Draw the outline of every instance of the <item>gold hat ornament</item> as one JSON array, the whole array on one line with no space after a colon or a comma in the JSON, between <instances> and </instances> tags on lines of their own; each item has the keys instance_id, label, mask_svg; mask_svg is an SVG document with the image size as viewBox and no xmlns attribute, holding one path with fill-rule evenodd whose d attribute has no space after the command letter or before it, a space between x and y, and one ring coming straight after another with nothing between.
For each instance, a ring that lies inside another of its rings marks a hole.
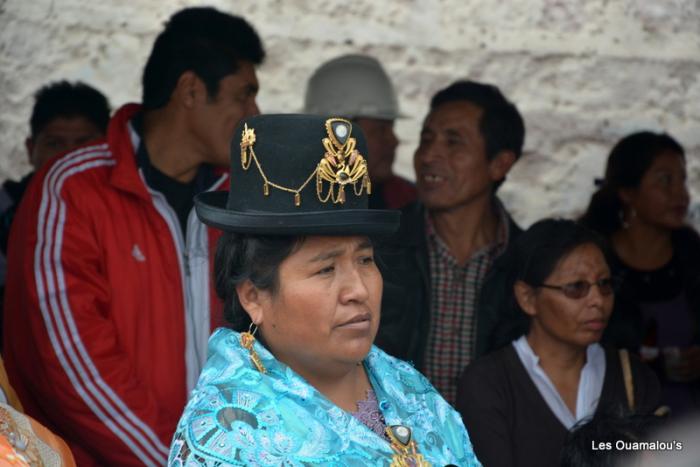
<instances>
[{"instance_id":1,"label":"gold hat ornament","mask_svg":"<svg viewBox=\"0 0 700 467\"><path fill-rule=\"evenodd\" d=\"M368 171L366 141L362 130L347 119L303 114L264 114L245 118L236 128L231 146L230 177L227 190L202 192L195 196L195 206L198 217L206 224L229 232L269 235L389 235L398 229L400 211L369 209L369 194L373 189Z\"/></svg>"},{"instance_id":2,"label":"gold hat ornament","mask_svg":"<svg viewBox=\"0 0 700 467\"><path fill-rule=\"evenodd\" d=\"M371 195L371 183L365 159L356 148L356 140L352 136L352 123L346 119L338 118L330 118L325 121L325 128L327 137L322 139L321 143L325 151L315 169L297 189L284 186L269 180L255 153L254 148L256 137L254 128L250 128L245 123L242 134L240 146L241 150L241 167L247 171L253 161L263 181L263 194L268 197L270 187L294 194L294 206L301 206L301 191L316 177L316 193L320 202L325 203L330 200L336 204L344 204L346 199L345 190L346 185L352 185L354 194L359 197L365 192ZM328 188L324 188L324 181L328 184Z\"/></svg>"}]
</instances>

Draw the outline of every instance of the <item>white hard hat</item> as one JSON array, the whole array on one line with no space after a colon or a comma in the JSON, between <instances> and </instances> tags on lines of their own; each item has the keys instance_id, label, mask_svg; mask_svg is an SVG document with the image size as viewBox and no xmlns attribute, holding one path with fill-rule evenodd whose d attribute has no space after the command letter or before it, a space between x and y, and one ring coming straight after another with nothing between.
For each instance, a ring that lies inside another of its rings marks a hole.
<instances>
[{"instance_id":1,"label":"white hard hat","mask_svg":"<svg viewBox=\"0 0 700 467\"><path fill-rule=\"evenodd\" d=\"M340 115L352 118L362 117L392 120L400 116L395 92L392 84L386 72L375 58L363 55L344 55L322 64L314 73L308 81L305 99L305 112L320 115Z\"/></svg>"}]
</instances>

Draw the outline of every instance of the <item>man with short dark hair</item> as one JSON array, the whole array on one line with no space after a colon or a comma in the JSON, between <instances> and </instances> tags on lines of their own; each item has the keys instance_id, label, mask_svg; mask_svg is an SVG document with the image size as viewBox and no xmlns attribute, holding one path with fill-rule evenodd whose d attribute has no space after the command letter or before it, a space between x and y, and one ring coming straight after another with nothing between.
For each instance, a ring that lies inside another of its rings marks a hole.
<instances>
[{"instance_id":1,"label":"man with short dark hair","mask_svg":"<svg viewBox=\"0 0 700 467\"><path fill-rule=\"evenodd\" d=\"M110 115L110 108L107 98L96 89L81 82L72 83L65 81L59 81L44 86L35 93L35 101L29 123L30 135L24 140L29 161L35 171L53 156L72 150L89 142L103 137L106 131ZM34 172L33 171L18 181L9 180L4 182L0 194L0 247L5 255L9 233L9 229L17 206ZM2 273L2 283L4 283L4 267Z\"/></svg>"},{"instance_id":2,"label":"man with short dark hair","mask_svg":"<svg viewBox=\"0 0 700 467\"><path fill-rule=\"evenodd\" d=\"M107 98L96 89L81 82L71 83L64 80L43 86L35 95L35 102L29 122L31 133L25 142L30 162L35 170L39 168L53 156L69 151L105 135L110 115L110 107Z\"/></svg>"},{"instance_id":3,"label":"man with short dark hair","mask_svg":"<svg viewBox=\"0 0 700 467\"><path fill-rule=\"evenodd\" d=\"M206 356L206 342L212 328L222 323L221 307L211 293L209 259L215 238L192 213L193 196L202 191L227 187L228 175L218 168L229 164L229 147L236 125L243 117L257 114L256 96L258 89L255 67L265 56L259 36L245 20L208 8L189 8L174 14L156 40L143 73L143 106L129 104L118 110L110 122L106 139L49 161L36 175L17 214L10 239L8 289L13 292L6 297L5 357L8 373L28 413L68 440L79 466L165 465L172 434Z\"/></svg>"},{"instance_id":4,"label":"man with short dark hair","mask_svg":"<svg viewBox=\"0 0 700 467\"><path fill-rule=\"evenodd\" d=\"M521 153L524 140L524 122L517 109L495 86L469 81L459 81L437 93L432 100L429 114L425 118L414 160L419 201L403 209L401 226L397 234L379 244L378 253L385 282L381 322L376 344L395 356L412 361L422 371L449 402L454 403L458 377L473 355L480 324L475 312L479 293L485 277L494 261L520 231L494 193Z\"/></svg>"}]
</instances>

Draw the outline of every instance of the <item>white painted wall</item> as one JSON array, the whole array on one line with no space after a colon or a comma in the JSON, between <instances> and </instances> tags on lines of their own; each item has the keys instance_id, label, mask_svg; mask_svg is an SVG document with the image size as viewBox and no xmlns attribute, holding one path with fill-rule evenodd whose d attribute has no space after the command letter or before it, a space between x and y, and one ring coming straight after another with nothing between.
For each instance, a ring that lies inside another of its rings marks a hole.
<instances>
[{"instance_id":1,"label":"white painted wall","mask_svg":"<svg viewBox=\"0 0 700 467\"><path fill-rule=\"evenodd\" d=\"M401 143L396 171L412 177L411 158L430 95L455 79L467 77L498 84L523 112L527 127L526 153L500 192L516 219L526 226L542 216L578 214L587 204L594 178L601 175L606 154L617 138L637 129L665 130L675 135L688 150L691 192L697 198L700 187L700 0L351 0L236 0L217 0L206 3L177 0L0 0L0 155L0 178L17 177L29 170L23 148L34 91L46 82L60 79L83 80L107 93L114 107L139 99L141 70L156 34L173 11L188 5L204 4L247 17L262 35L269 57L259 72L262 87L259 102L264 112L292 112L301 110L305 83L316 65L341 53L358 52L372 54L382 61L395 82L403 112L411 116L397 123Z\"/></svg>"}]
</instances>

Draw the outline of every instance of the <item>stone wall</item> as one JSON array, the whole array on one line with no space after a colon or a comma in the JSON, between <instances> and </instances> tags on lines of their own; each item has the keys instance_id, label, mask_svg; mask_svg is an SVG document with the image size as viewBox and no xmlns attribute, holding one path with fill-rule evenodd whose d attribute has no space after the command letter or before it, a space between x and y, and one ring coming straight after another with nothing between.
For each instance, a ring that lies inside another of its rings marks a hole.
<instances>
[{"instance_id":1,"label":"stone wall","mask_svg":"<svg viewBox=\"0 0 700 467\"><path fill-rule=\"evenodd\" d=\"M609 147L621 136L638 129L666 130L676 136L688 150L691 191L696 198L700 191L700 8L699 0L453 0L393 1L217 0L206 4L249 18L263 37L269 57L259 72L262 87L258 104L266 112L292 112L301 110L305 82L317 64L342 53L357 52L372 54L383 62L396 83L403 112L410 116L396 124L401 141L396 170L412 177L411 158L430 95L455 79L466 77L498 84L523 112L527 127L526 153L501 190L501 196L523 226L545 215L576 215L587 204L595 177L600 176ZM106 92L114 107L140 98L140 72L155 36L171 12L196 2L173 0L88 1L84 0L0 0L0 154L0 179L16 177L29 170L23 148L34 90L50 80L81 79Z\"/></svg>"}]
</instances>

